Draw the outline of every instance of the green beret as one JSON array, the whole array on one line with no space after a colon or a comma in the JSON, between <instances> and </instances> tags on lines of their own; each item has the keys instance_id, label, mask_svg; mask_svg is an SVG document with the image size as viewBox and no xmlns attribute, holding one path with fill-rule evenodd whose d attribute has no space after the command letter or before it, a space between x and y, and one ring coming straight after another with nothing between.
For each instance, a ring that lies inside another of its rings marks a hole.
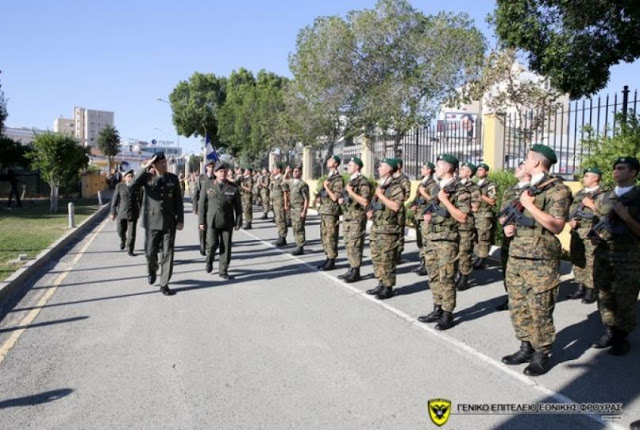
<instances>
[{"instance_id":1,"label":"green beret","mask_svg":"<svg viewBox=\"0 0 640 430\"><path fill-rule=\"evenodd\" d=\"M482 168L488 172L490 168L489 167L486 163L482 163L478 165L477 168Z\"/></svg>"},{"instance_id":2,"label":"green beret","mask_svg":"<svg viewBox=\"0 0 640 430\"><path fill-rule=\"evenodd\" d=\"M435 170L435 166L434 163L430 162L425 162L424 164L423 162L423 167L426 167L432 170L432 171Z\"/></svg>"},{"instance_id":3,"label":"green beret","mask_svg":"<svg viewBox=\"0 0 640 430\"><path fill-rule=\"evenodd\" d=\"M554 164L558 162L557 157L555 151L548 146L540 144L535 144L531 146L530 151L536 152L543 155L544 156L549 160L551 164Z\"/></svg>"},{"instance_id":4,"label":"green beret","mask_svg":"<svg viewBox=\"0 0 640 430\"><path fill-rule=\"evenodd\" d=\"M334 154L331 158L339 165L341 162L341 160L339 156L335 155Z\"/></svg>"},{"instance_id":5,"label":"green beret","mask_svg":"<svg viewBox=\"0 0 640 430\"><path fill-rule=\"evenodd\" d=\"M636 157L619 157L614 163L613 167L615 168L616 165L622 163L629 164L630 167L635 170L640 172L640 163Z\"/></svg>"},{"instance_id":6,"label":"green beret","mask_svg":"<svg viewBox=\"0 0 640 430\"><path fill-rule=\"evenodd\" d=\"M396 158L386 158L382 160L382 163L389 165L392 169L394 171L396 171L398 168L398 162Z\"/></svg>"},{"instance_id":7,"label":"green beret","mask_svg":"<svg viewBox=\"0 0 640 430\"><path fill-rule=\"evenodd\" d=\"M403 166L403 160L400 158L395 158L396 161L399 168L402 168Z\"/></svg>"},{"instance_id":8,"label":"green beret","mask_svg":"<svg viewBox=\"0 0 640 430\"><path fill-rule=\"evenodd\" d=\"M352 157L351 156L350 162L354 162L356 164L361 168L363 167L363 163L361 159L358 157L354 157L356 156Z\"/></svg>"},{"instance_id":9,"label":"green beret","mask_svg":"<svg viewBox=\"0 0 640 430\"><path fill-rule=\"evenodd\" d=\"M476 171L477 171L477 167L472 163L468 162L462 164L463 167L467 167L471 170L472 174L472 176L475 175Z\"/></svg>"},{"instance_id":10,"label":"green beret","mask_svg":"<svg viewBox=\"0 0 640 430\"><path fill-rule=\"evenodd\" d=\"M440 161L444 161L448 163L453 165L457 169L459 165L459 161L458 158L451 154L442 154L438 156L437 160Z\"/></svg>"},{"instance_id":11,"label":"green beret","mask_svg":"<svg viewBox=\"0 0 640 430\"><path fill-rule=\"evenodd\" d=\"M247 166L243 169L245 170L249 170L247 171L253 172L254 170L252 167L248 166Z\"/></svg>"},{"instance_id":12,"label":"green beret","mask_svg":"<svg viewBox=\"0 0 640 430\"><path fill-rule=\"evenodd\" d=\"M584 173L592 173L602 176L602 170L597 167L589 167L584 170Z\"/></svg>"},{"instance_id":13,"label":"green beret","mask_svg":"<svg viewBox=\"0 0 640 430\"><path fill-rule=\"evenodd\" d=\"M284 168L284 164L280 162L279 162L275 164L275 167L281 170L285 169Z\"/></svg>"}]
</instances>

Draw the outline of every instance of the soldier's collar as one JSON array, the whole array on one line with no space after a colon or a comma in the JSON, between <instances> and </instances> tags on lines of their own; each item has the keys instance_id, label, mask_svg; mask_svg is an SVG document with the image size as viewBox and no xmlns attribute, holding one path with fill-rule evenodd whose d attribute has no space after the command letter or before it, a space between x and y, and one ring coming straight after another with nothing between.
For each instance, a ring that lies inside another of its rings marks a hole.
<instances>
[{"instance_id":1,"label":"soldier's collar","mask_svg":"<svg viewBox=\"0 0 640 430\"><path fill-rule=\"evenodd\" d=\"M517 185L518 188L521 189L527 187L528 187L532 184L529 182L518 182Z\"/></svg>"},{"instance_id":2,"label":"soldier's collar","mask_svg":"<svg viewBox=\"0 0 640 430\"><path fill-rule=\"evenodd\" d=\"M463 184L466 184L469 180L469 178L460 178L460 182Z\"/></svg>"},{"instance_id":3,"label":"soldier's collar","mask_svg":"<svg viewBox=\"0 0 640 430\"><path fill-rule=\"evenodd\" d=\"M592 193L600 188L599 184L598 186L592 187L585 187L584 190L587 193Z\"/></svg>"},{"instance_id":4,"label":"soldier's collar","mask_svg":"<svg viewBox=\"0 0 640 430\"><path fill-rule=\"evenodd\" d=\"M447 179L442 179L439 184L439 185L441 189L447 186L455 181L455 179L456 178L452 177Z\"/></svg>"},{"instance_id":5,"label":"soldier's collar","mask_svg":"<svg viewBox=\"0 0 640 430\"><path fill-rule=\"evenodd\" d=\"M363 175L359 172L355 172L357 173L352 174L350 178L350 180L356 179L357 178Z\"/></svg>"},{"instance_id":6,"label":"soldier's collar","mask_svg":"<svg viewBox=\"0 0 640 430\"><path fill-rule=\"evenodd\" d=\"M534 187L541 183L545 178L547 176L545 172L541 172L539 173L534 175L533 174L530 182L533 187L534 185Z\"/></svg>"},{"instance_id":7,"label":"soldier's collar","mask_svg":"<svg viewBox=\"0 0 640 430\"><path fill-rule=\"evenodd\" d=\"M480 186L483 184L486 179L487 178L481 178L483 179L478 179L477 185Z\"/></svg>"},{"instance_id":8,"label":"soldier's collar","mask_svg":"<svg viewBox=\"0 0 640 430\"><path fill-rule=\"evenodd\" d=\"M334 169L332 169L329 171L328 178L330 178L336 175L337 173L338 175L338 171Z\"/></svg>"},{"instance_id":9,"label":"soldier's collar","mask_svg":"<svg viewBox=\"0 0 640 430\"><path fill-rule=\"evenodd\" d=\"M614 189L614 191L617 197L620 197L625 194L632 190L635 186L636 185L632 185L627 187L622 187L616 186Z\"/></svg>"}]
</instances>

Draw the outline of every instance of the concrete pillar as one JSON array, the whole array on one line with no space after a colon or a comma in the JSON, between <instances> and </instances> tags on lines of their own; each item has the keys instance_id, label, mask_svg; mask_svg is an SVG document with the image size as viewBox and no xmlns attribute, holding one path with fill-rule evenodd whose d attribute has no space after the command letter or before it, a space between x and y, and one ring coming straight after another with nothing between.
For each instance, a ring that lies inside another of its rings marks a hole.
<instances>
[{"instance_id":1,"label":"concrete pillar","mask_svg":"<svg viewBox=\"0 0 640 430\"><path fill-rule=\"evenodd\" d=\"M375 153L372 147L372 140L367 137L364 134L361 138L362 149L361 154L362 154L361 159L363 164L362 175L369 177L374 176L375 162Z\"/></svg>"},{"instance_id":2,"label":"concrete pillar","mask_svg":"<svg viewBox=\"0 0 640 430\"><path fill-rule=\"evenodd\" d=\"M190 155L186 155L184 158L185 162L185 178L188 178L191 172L190 169L190 160L191 156Z\"/></svg>"},{"instance_id":3,"label":"concrete pillar","mask_svg":"<svg viewBox=\"0 0 640 430\"><path fill-rule=\"evenodd\" d=\"M304 146L303 149L302 163L303 167L302 174L302 178L304 181L308 181L312 179L313 165L313 160L312 156L313 152L311 146Z\"/></svg>"},{"instance_id":4,"label":"concrete pillar","mask_svg":"<svg viewBox=\"0 0 640 430\"><path fill-rule=\"evenodd\" d=\"M483 134L482 138L483 148L483 162L487 164L492 171L503 170L505 162L504 152L504 118L500 115L492 113L483 115Z\"/></svg>"},{"instance_id":5,"label":"concrete pillar","mask_svg":"<svg viewBox=\"0 0 640 430\"><path fill-rule=\"evenodd\" d=\"M278 161L279 157L278 155L273 152L270 152L269 155L269 172L273 168Z\"/></svg>"}]
</instances>

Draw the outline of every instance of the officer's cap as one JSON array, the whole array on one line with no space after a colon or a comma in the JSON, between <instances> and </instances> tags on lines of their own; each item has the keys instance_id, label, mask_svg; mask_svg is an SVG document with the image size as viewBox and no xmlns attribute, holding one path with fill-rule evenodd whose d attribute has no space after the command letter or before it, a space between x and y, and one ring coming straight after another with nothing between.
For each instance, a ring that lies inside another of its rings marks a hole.
<instances>
[{"instance_id":1,"label":"officer's cap","mask_svg":"<svg viewBox=\"0 0 640 430\"><path fill-rule=\"evenodd\" d=\"M639 172L640 172L640 163L636 157L619 157L614 163L613 165L614 169L616 165L622 163L628 164L631 168Z\"/></svg>"},{"instance_id":2,"label":"officer's cap","mask_svg":"<svg viewBox=\"0 0 640 430\"><path fill-rule=\"evenodd\" d=\"M541 144L535 144L531 146L530 151L532 151L541 154L547 158L550 162L552 164L558 163L557 162L557 156L554 150L552 149L548 146Z\"/></svg>"},{"instance_id":3,"label":"officer's cap","mask_svg":"<svg viewBox=\"0 0 640 430\"><path fill-rule=\"evenodd\" d=\"M359 166L361 168L363 167L363 163L361 159L358 157L354 157L356 156L352 157L351 157L349 161L352 162L353 162Z\"/></svg>"},{"instance_id":4,"label":"officer's cap","mask_svg":"<svg viewBox=\"0 0 640 430\"><path fill-rule=\"evenodd\" d=\"M599 175L597 176L602 176L602 170L597 167L589 167L584 170L585 175L587 173L593 173Z\"/></svg>"},{"instance_id":5,"label":"officer's cap","mask_svg":"<svg viewBox=\"0 0 640 430\"><path fill-rule=\"evenodd\" d=\"M423 162L423 167L426 167L433 171L434 169L435 171L435 167L434 163L430 162L425 162L424 164Z\"/></svg>"},{"instance_id":6,"label":"officer's cap","mask_svg":"<svg viewBox=\"0 0 640 430\"><path fill-rule=\"evenodd\" d=\"M399 168L402 168L403 166L403 160L400 158L395 158L395 159L397 162Z\"/></svg>"},{"instance_id":7,"label":"officer's cap","mask_svg":"<svg viewBox=\"0 0 640 430\"><path fill-rule=\"evenodd\" d=\"M466 162L461 165L464 167L466 167L470 169L473 176L476 172L477 170L477 168L474 164L469 162Z\"/></svg>"},{"instance_id":8,"label":"officer's cap","mask_svg":"<svg viewBox=\"0 0 640 430\"><path fill-rule=\"evenodd\" d=\"M488 172L490 168L489 167L486 163L480 163L477 167L478 169L481 168Z\"/></svg>"},{"instance_id":9,"label":"officer's cap","mask_svg":"<svg viewBox=\"0 0 640 430\"><path fill-rule=\"evenodd\" d=\"M165 153L161 151L155 153L152 159L153 164L154 163L158 161L165 160L166 158Z\"/></svg>"},{"instance_id":10,"label":"officer's cap","mask_svg":"<svg viewBox=\"0 0 640 430\"><path fill-rule=\"evenodd\" d=\"M444 161L448 163L453 165L457 169L459 165L459 161L458 158L451 154L442 154L436 159L439 161Z\"/></svg>"},{"instance_id":11,"label":"officer's cap","mask_svg":"<svg viewBox=\"0 0 640 430\"><path fill-rule=\"evenodd\" d=\"M336 155L333 155L329 158L332 158L339 166L341 162L341 161L340 157Z\"/></svg>"},{"instance_id":12,"label":"officer's cap","mask_svg":"<svg viewBox=\"0 0 640 430\"><path fill-rule=\"evenodd\" d=\"M280 162L279 162L275 164L275 167L281 170L285 169L284 168L284 164Z\"/></svg>"},{"instance_id":13,"label":"officer's cap","mask_svg":"<svg viewBox=\"0 0 640 430\"><path fill-rule=\"evenodd\" d=\"M129 175L129 174L133 176L134 174L134 170L132 169L129 170L124 173L124 176Z\"/></svg>"},{"instance_id":14,"label":"officer's cap","mask_svg":"<svg viewBox=\"0 0 640 430\"><path fill-rule=\"evenodd\" d=\"M392 169L394 171L396 171L398 168L398 162L396 158L386 158L382 160L382 163L389 165Z\"/></svg>"},{"instance_id":15,"label":"officer's cap","mask_svg":"<svg viewBox=\"0 0 640 430\"><path fill-rule=\"evenodd\" d=\"M215 163L214 170L214 171L218 171L224 169L228 169L228 165L222 161L218 161Z\"/></svg>"}]
</instances>

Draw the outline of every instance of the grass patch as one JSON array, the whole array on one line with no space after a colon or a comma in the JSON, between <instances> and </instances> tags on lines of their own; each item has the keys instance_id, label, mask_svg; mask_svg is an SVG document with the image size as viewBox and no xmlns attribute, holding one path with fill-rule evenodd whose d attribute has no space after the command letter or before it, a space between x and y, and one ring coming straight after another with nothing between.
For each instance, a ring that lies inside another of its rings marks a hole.
<instances>
[{"instance_id":1,"label":"grass patch","mask_svg":"<svg viewBox=\"0 0 640 430\"><path fill-rule=\"evenodd\" d=\"M0 280L5 280L23 264L9 264L8 261L18 258L18 254L27 254L28 258L33 258L63 235L68 232L68 221L67 206L70 200L60 200L58 213L52 214L48 212L49 206L49 200L23 201L24 208L8 208L4 206L0 206ZM76 199L71 201L75 204L75 221L77 226L99 208L96 199Z\"/></svg>"}]
</instances>

